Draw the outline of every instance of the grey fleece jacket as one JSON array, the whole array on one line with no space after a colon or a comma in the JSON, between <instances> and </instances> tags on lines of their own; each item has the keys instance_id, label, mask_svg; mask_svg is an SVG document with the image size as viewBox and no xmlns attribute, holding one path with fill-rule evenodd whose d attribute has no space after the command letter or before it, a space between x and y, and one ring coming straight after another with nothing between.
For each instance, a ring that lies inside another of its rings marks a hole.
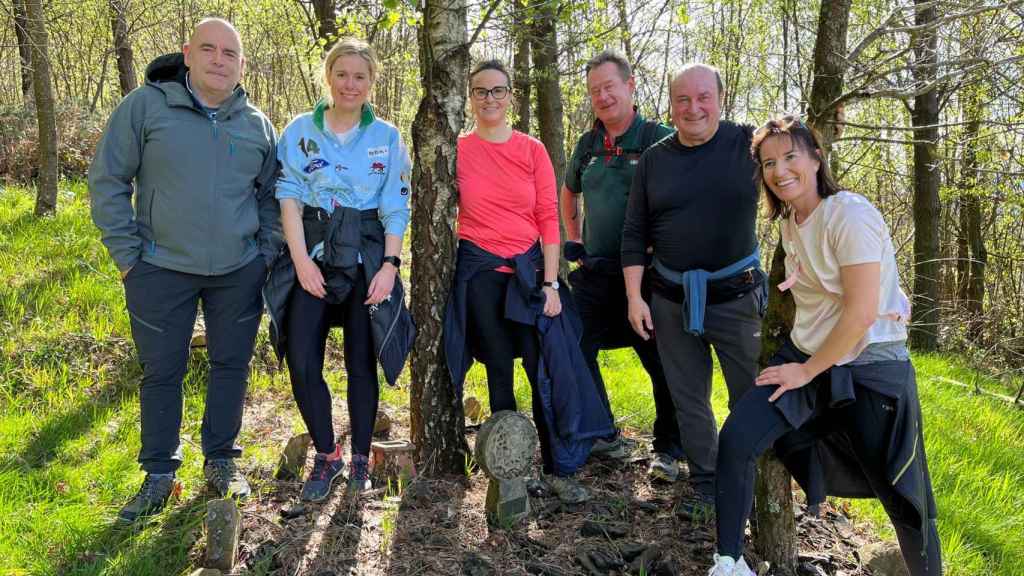
<instances>
[{"instance_id":1,"label":"grey fleece jacket","mask_svg":"<svg viewBox=\"0 0 1024 576\"><path fill-rule=\"evenodd\" d=\"M249 103L241 86L210 115L186 88L184 59L180 53L160 56L147 67L146 84L127 95L113 112L95 154L88 176L92 219L102 232L102 240L121 272L130 269L139 259L163 268L199 275L222 275L240 268L261 254L270 264L282 245L279 205L274 196L274 183L278 169L275 130L265 115Z\"/></svg>"}]
</instances>

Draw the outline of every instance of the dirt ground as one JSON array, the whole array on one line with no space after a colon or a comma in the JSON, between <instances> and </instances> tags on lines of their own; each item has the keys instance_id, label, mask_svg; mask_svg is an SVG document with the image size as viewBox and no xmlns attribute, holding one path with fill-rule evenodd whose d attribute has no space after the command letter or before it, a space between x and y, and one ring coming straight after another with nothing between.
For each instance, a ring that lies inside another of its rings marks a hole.
<instances>
[{"instance_id":1,"label":"dirt ground","mask_svg":"<svg viewBox=\"0 0 1024 576\"><path fill-rule=\"evenodd\" d=\"M298 497L301 483L272 480L274 470L253 471L250 477L267 478L242 508L243 529L237 573L324 576L363 575L411 576L432 574L485 576L490 574L513 575L667 574L689 576L706 575L714 550L714 526L679 517L674 513L674 503L689 496L686 481L652 485L646 474L649 438L632 436L640 442L630 462L590 461L580 475L592 494L591 501L579 506L563 506L551 494L531 496L532 511L528 520L510 529L489 527L484 508L488 479L472 464L468 475L429 479L417 478L399 494L397 488L377 488L352 501L344 496L343 483L321 504L300 504ZM797 501L801 575L866 575L857 551L874 538L866 526L853 525L844 512L827 505L820 518L808 516ZM288 439L280 405L257 403L247 409L246 429L255 430L263 439L284 446ZM393 417L390 438L408 438L408 415L398 408L381 406ZM335 413L339 433L346 431L344 400L336 401ZM761 560L749 549L746 558L755 571ZM195 548L195 566L202 565L203 542ZM471 445L476 435L471 430L467 437Z\"/></svg>"}]
</instances>

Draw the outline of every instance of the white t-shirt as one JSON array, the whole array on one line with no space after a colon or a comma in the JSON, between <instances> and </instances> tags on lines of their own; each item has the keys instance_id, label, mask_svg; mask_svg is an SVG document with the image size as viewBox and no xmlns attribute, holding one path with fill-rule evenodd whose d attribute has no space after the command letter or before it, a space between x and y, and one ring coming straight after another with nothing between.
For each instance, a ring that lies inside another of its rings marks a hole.
<instances>
[{"instance_id":1,"label":"white t-shirt","mask_svg":"<svg viewBox=\"0 0 1024 576\"><path fill-rule=\"evenodd\" d=\"M791 338L796 347L807 354L813 354L819 349L839 319L842 309L843 290L840 273L840 267L873 262L880 262L880 288L878 317L858 344L837 365L845 364L856 358L868 344L907 340L906 322L910 315L910 303L900 286L894 251L888 227L877 209L861 195L843 190L823 200L803 223L797 225L792 214L781 224L787 279L797 308Z\"/></svg>"}]
</instances>

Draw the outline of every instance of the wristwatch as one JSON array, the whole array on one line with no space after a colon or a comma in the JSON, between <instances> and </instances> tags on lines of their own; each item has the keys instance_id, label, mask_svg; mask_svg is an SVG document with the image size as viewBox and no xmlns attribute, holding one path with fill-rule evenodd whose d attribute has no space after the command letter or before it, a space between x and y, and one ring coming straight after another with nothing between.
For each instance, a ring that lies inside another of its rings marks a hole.
<instances>
[{"instance_id":1,"label":"wristwatch","mask_svg":"<svg viewBox=\"0 0 1024 576\"><path fill-rule=\"evenodd\" d=\"M384 256L381 262L391 263L395 268L399 268L401 264L401 259L397 256Z\"/></svg>"},{"instance_id":2,"label":"wristwatch","mask_svg":"<svg viewBox=\"0 0 1024 576\"><path fill-rule=\"evenodd\" d=\"M548 281L543 282L543 286L546 287L551 287L557 291L559 289L560 285L557 279L555 281L551 282L546 282Z\"/></svg>"}]
</instances>

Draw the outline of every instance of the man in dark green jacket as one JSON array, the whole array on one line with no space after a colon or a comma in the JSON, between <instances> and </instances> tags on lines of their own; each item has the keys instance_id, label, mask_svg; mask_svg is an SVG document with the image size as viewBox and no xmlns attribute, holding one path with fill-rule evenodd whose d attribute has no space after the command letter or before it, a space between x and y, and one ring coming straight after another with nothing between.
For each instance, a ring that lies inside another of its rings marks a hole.
<instances>
[{"instance_id":1,"label":"man in dark green jacket","mask_svg":"<svg viewBox=\"0 0 1024 576\"><path fill-rule=\"evenodd\" d=\"M221 496L245 497L251 490L233 461L242 453L236 441L240 428L250 360L262 310L261 290L268 266L281 246L279 209L272 190L277 169L275 132L269 120L250 103L238 83L245 65L240 36L231 24L218 18L200 21L182 53L157 57L146 70L146 84L125 97L111 117L88 174L93 219L122 276L133 337L143 372L141 388L141 446L139 461L147 476L136 497L121 510L119 519L130 522L161 509L176 485L174 475L181 462L182 387L198 305L202 301L211 369L201 430L207 486Z\"/></svg>"}]
</instances>

